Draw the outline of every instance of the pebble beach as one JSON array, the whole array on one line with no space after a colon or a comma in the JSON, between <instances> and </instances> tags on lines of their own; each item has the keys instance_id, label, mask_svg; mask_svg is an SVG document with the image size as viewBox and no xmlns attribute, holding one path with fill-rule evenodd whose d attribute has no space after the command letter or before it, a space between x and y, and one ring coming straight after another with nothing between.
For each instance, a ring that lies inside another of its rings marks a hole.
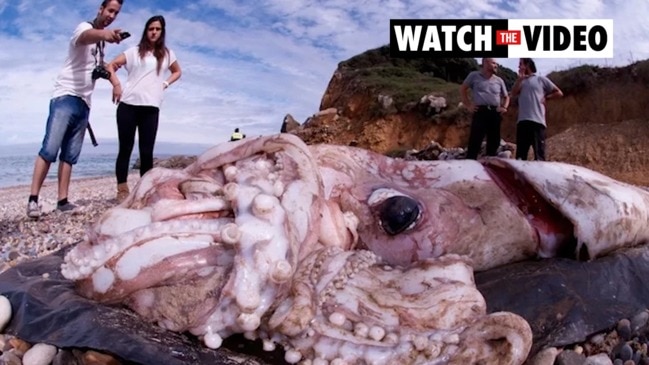
<instances>
[{"instance_id":1,"label":"pebble beach","mask_svg":"<svg viewBox=\"0 0 649 365\"><path fill-rule=\"evenodd\" d=\"M39 198L42 211L41 219L35 220L29 219L26 215L26 206L31 186L24 185L0 188L0 199L3 203L0 207L0 273L26 260L47 255L83 239L90 226L103 212L117 204L116 195L116 184L114 176L73 179L69 191L69 201L78 206L78 210L64 213L56 210L57 194L57 183L48 181L44 183ZM45 344L30 344L12 336L4 334L0 336L0 363L13 365L84 364L120 364L115 359L108 355L93 351L69 350L60 351L52 346ZM11 318L6 316L7 300L0 296L0 331ZM129 185L132 189L140 177L137 171L129 175Z\"/></svg>"},{"instance_id":2,"label":"pebble beach","mask_svg":"<svg viewBox=\"0 0 649 365\"><path fill-rule=\"evenodd\" d=\"M26 204L30 189L28 185L0 188L0 198L3 202L0 208L0 273L26 260L47 255L62 248L82 240L93 222L108 209L116 205L116 184L113 176L105 177L74 179L71 184L69 200L79 207L77 211L63 213L56 210L57 190L56 182L46 182L41 191L39 202L42 206L42 217L36 221L26 217ZM550 348L542 351L526 363L532 365L580 365L584 364L617 365L649 365L648 349L649 341L649 311L645 310L631 318L623 319L610 331L594 335L585 342L562 348ZM0 363L16 365L83 364L121 364L117 359L101 352L73 349L59 349L47 344L31 344L9 335L0 333ZM0 332L12 317L8 300L0 295ZM135 172L128 176L129 185L132 190L140 176Z\"/></svg>"},{"instance_id":3,"label":"pebble beach","mask_svg":"<svg viewBox=\"0 0 649 365\"><path fill-rule=\"evenodd\" d=\"M0 198L2 202L0 209L0 259L3 271L8 267L15 265L25 259L46 255L63 247L81 240L92 222L107 209L116 205L116 184L114 176L106 177L75 179L71 182L68 200L79 207L77 211L63 213L56 210L57 192L57 182L46 182L41 190L39 202L42 208L42 214L40 219L36 220L29 219L26 215L27 199L30 193L30 189L28 185L0 188ZM133 188L139 177L138 172L129 175L129 186Z\"/></svg>"}]
</instances>

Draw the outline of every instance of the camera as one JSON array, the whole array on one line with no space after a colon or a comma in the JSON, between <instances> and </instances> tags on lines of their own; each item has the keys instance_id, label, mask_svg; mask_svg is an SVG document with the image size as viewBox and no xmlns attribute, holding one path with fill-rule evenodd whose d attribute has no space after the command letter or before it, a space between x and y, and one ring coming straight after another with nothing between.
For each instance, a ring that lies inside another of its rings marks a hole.
<instances>
[{"instance_id":1,"label":"camera","mask_svg":"<svg viewBox=\"0 0 649 365\"><path fill-rule=\"evenodd\" d=\"M102 65L98 65L93 69L92 74L92 81L96 80L100 78L109 80L111 75L106 68Z\"/></svg>"},{"instance_id":2,"label":"camera","mask_svg":"<svg viewBox=\"0 0 649 365\"><path fill-rule=\"evenodd\" d=\"M121 40L123 40L131 36L132 35L128 32L121 32L120 34Z\"/></svg>"}]
</instances>

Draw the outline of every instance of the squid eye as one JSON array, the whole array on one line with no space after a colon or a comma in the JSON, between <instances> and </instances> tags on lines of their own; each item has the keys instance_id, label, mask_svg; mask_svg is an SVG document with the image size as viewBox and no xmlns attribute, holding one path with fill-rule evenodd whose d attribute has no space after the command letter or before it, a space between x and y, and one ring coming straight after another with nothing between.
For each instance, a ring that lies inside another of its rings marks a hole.
<instances>
[{"instance_id":1,"label":"squid eye","mask_svg":"<svg viewBox=\"0 0 649 365\"><path fill-rule=\"evenodd\" d=\"M416 222L420 215L420 209L417 201L407 196L400 195L390 197L375 206L374 208L380 220L380 223L384 231L390 235L396 235L412 227Z\"/></svg>"}]
</instances>

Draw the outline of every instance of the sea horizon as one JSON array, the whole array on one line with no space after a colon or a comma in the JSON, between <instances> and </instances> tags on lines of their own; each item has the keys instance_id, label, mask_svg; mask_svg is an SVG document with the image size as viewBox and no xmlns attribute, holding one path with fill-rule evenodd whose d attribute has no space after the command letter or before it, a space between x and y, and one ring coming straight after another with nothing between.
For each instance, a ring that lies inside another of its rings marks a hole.
<instances>
[{"instance_id":1,"label":"sea horizon","mask_svg":"<svg viewBox=\"0 0 649 365\"><path fill-rule=\"evenodd\" d=\"M31 184L34 162L40 147L40 143L24 143L9 145L0 145L0 155L1 159L0 166L0 188L4 188L27 185ZM73 167L71 179L113 176L116 156L118 151L118 145L117 140L103 140L95 147L89 142L84 144L78 163ZM200 155L213 145L167 142L157 142L154 151L154 158L166 158L177 155ZM45 182L57 181L58 161L51 165ZM137 140L128 166L132 166L139 157Z\"/></svg>"}]
</instances>

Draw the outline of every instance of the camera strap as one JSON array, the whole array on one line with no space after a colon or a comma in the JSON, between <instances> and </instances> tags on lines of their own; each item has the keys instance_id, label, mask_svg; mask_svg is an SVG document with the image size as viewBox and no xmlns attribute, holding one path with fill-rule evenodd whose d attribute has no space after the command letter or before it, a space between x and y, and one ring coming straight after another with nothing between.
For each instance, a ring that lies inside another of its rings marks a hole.
<instances>
[{"instance_id":1,"label":"camera strap","mask_svg":"<svg viewBox=\"0 0 649 365\"><path fill-rule=\"evenodd\" d=\"M105 41L101 41L96 43L96 51L99 55L99 59L97 61L97 57L95 53L95 66L104 64L104 53ZM92 29L96 29L94 21L86 21L94 28Z\"/></svg>"},{"instance_id":2,"label":"camera strap","mask_svg":"<svg viewBox=\"0 0 649 365\"><path fill-rule=\"evenodd\" d=\"M99 55L99 59L98 61L95 53L95 66L99 65L103 65L104 61L104 50L105 42L101 41L96 43L96 50ZM90 121L88 121L87 128L93 146L95 147L99 146L95 136L91 126ZM88 21L94 29L96 29L94 21Z\"/></svg>"}]
</instances>

